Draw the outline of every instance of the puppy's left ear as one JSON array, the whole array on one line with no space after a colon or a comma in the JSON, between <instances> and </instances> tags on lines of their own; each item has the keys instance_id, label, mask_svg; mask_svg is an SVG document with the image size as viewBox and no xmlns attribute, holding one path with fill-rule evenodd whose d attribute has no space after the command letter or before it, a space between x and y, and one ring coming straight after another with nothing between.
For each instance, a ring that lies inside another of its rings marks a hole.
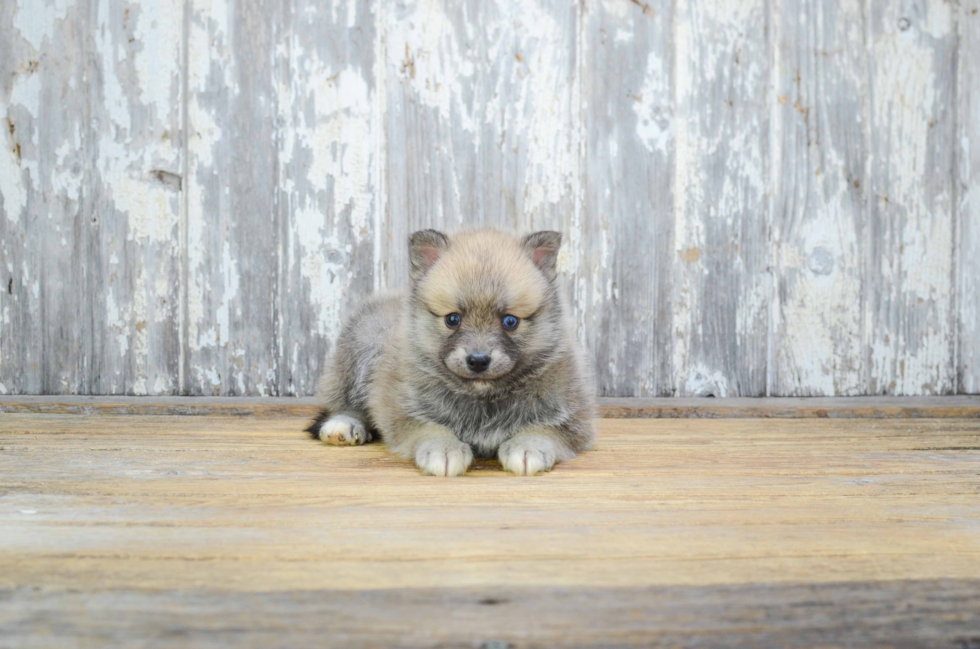
<instances>
[{"instance_id":1,"label":"puppy's left ear","mask_svg":"<svg viewBox=\"0 0 980 649\"><path fill-rule=\"evenodd\" d=\"M561 233L553 231L540 231L525 236L522 240L522 246L534 263L549 281L554 281L557 275L557 259L562 237Z\"/></svg>"}]
</instances>

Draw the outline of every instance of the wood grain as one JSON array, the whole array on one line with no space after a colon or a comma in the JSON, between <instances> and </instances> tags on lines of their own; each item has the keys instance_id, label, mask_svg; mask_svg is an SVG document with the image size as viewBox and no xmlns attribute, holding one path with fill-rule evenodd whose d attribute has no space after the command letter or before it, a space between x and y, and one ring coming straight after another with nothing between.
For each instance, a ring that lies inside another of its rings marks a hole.
<instances>
[{"instance_id":1,"label":"wood grain","mask_svg":"<svg viewBox=\"0 0 980 649\"><path fill-rule=\"evenodd\" d=\"M865 383L868 394L946 394L954 391L955 377L953 358L955 337L950 299L934 300L935 295L953 296L953 186L955 41L953 5L941 2L890 1L869 3L872 96L870 221L866 236L869 296L865 303L867 345L865 363Z\"/></svg>"},{"instance_id":2,"label":"wood grain","mask_svg":"<svg viewBox=\"0 0 980 649\"><path fill-rule=\"evenodd\" d=\"M980 396L942 397L778 398L738 398L722 399L685 397L669 398L598 398L599 417L612 419L659 418L825 418L843 419L864 418L980 418ZM0 413L29 414L120 415L175 415L200 416L213 415L269 417L314 417L319 409L315 398L157 397L97 397L75 396L52 397L42 396L0 396Z\"/></svg>"},{"instance_id":3,"label":"wood grain","mask_svg":"<svg viewBox=\"0 0 980 649\"><path fill-rule=\"evenodd\" d=\"M92 592L22 589L1 591L0 619L6 640L18 648L67 644L82 646L223 647L227 646L284 647L465 647L526 649L560 647L642 647L699 648L709 644L752 649L759 647L940 647L972 649L980 640L976 630L980 620L975 602L980 595L980 582L968 580L903 580L822 584L748 584L733 586L663 586L640 588L496 587L351 591L308 590L249 593L121 590Z\"/></svg>"},{"instance_id":4,"label":"wood grain","mask_svg":"<svg viewBox=\"0 0 980 649\"><path fill-rule=\"evenodd\" d=\"M602 420L596 449L537 478L504 475L496 462L481 461L467 477L448 482L424 476L377 444L354 448L324 447L302 436L302 418L116 417L5 414L0 429L0 526L0 619L7 641L42 632L54 637L125 643L170 632L161 642L219 643L250 628L260 635L243 641L259 643L275 628L289 640L331 628L340 634L324 641L368 644L400 639L405 646L487 642L499 637L518 646L637 644L730 637L750 643L919 646L975 637L980 568L976 467L980 457L980 420Z\"/></svg>"},{"instance_id":5,"label":"wood grain","mask_svg":"<svg viewBox=\"0 0 980 649\"><path fill-rule=\"evenodd\" d=\"M980 66L976 65L980 57L980 0L965 0L958 5L957 102L956 167L954 208L957 219L959 247L956 251L958 266L956 300L958 332L957 384L959 393L980 393L980 254L976 254L980 247Z\"/></svg>"},{"instance_id":6,"label":"wood grain","mask_svg":"<svg viewBox=\"0 0 980 649\"><path fill-rule=\"evenodd\" d=\"M149 5L119 1L110 7L92 2L64 2L43 11L22 3L8 4L0 14L3 54L0 89L0 188L5 216L0 217L0 267L3 273L0 307L0 392L138 394L175 393L178 362L179 248L177 244L181 161L180 66L182 2L167 0Z\"/></svg>"},{"instance_id":7,"label":"wood grain","mask_svg":"<svg viewBox=\"0 0 980 649\"><path fill-rule=\"evenodd\" d=\"M0 12L0 394L309 395L346 312L372 291L405 284L406 238L413 229L490 226L508 230L560 229L567 235L559 264L580 338L592 351L600 394L612 397L975 394L978 390L980 237L977 233L977 3L922 0L830 1L502 0L340 0L325 4L275 0L10 0Z\"/></svg>"},{"instance_id":8,"label":"wood grain","mask_svg":"<svg viewBox=\"0 0 980 649\"><path fill-rule=\"evenodd\" d=\"M278 141L281 132L277 104L279 82L276 48L284 39L280 3L237 0L192 0L189 4L187 55L188 66L186 222L184 226L186 270L183 312L183 393L195 395L278 394L278 348L276 334L280 264L281 232L277 217Z\"/></svg>"},{"instance_id":9,"label":"wood grain","mask_svg":"<svg viewBox=\"0 0 980 649\"><path fill-rule=\"evenodd\" d=\"M581 52L582 96L581 117L586 131L583 152L583 205L571 230L572 250L579 250L574 269L574 299L580 330L593 352L599 395L641 397L668 395L676 392L671 364L674 336L670 324L673 315L671 287L674 279L673 220L674 107L671 95L673 63L671 44L672 2L636 3L607 1L584 4ZM611 340L623 341L615 346L607 343Z\"/></svg>"},{"instance_id":10,"label":"wood grain","mask_svg":"<svg viewBox=\"0 0 980 649\"><path fill-rule=\"evenodd\" d=\"M490 227L523 232L545 229L567 230L575 210L578 166L576 87L577 3L570 0L550 0L532 3L513 0L474 0L446 3L411 0L384 4L386 71L387 233L382 246L386 286L404 286L407 282L407 240L412 231L430 227L451 230ZM576 251L569 247L564 254L574 260Z\"/></svg>"},{"instance_id":11,"label":"wood grain","mask_svg":"<svg viewBox=\"0 0 980 649\"><path fill-rule=\"evenodd\" d=\"M371 292L377 280L381 209L378 204L382 181L379 170L383 126L378 108L376 76L382 68L378 60L376 22L381 2L340 1L326 8L319 2L297 0L284 4L282 47L286 53L277 58L278 138L279 175L276 210L282 244L279 253L281 267L276 308L278 395L314 394L322 363L340 332L341 319Z\"/></svg>"},{"instance_id":12,"label":"wood grain","mask_svg":"<svg viewBox=\"0 0 980 649\"><path fill-rule=\"evenodd\" d=\"M789 0L773 5L775 91L773 185L779 191L774 198L773 232L775 288L773 296L772 353L769 391L770 395L817 396L862 394L867 390L861 305L865 298L864 251L867 213L870 102L864 10L857 3Z\"/></svg>"},{"instance_id":13,"label":"wood grain","mask_svg":"<svg viewBox=\"0 0 980 649\"><path fill-rule=\"evenodd\" d=\"M674 390L682 396L758 396L766 394L768 325L770 292L768 237L771 221L766 190L769 162L768 125L769 39L765 1L722 3L697 0L684 0L676 4L672 32L676 59L674 85L675 134L674 241L673 314L672 322Z\"/></svg>"},{"instance_id":14,"label":"wood grain","mask_svg":"<svg viewBox=\"0 0 980 649\"><path fill-rule=\"evenodd\" d=\"M68 14L47 16L28 27L25 12L18 7L6 6L0 13L0 175L0 197L3 214L0 218L0 334L0 392L66 392L82 378L77 374L78 351L60 337L62 324L79 316L78 289L85 287L83 278L68 279L72 259L84 259L94 198L88 187L94 176L90 167L94 152L82 144L89 141L90 132L77 112L57 110L62 98L79 107L89 104L92 87L80 82L87 68L77 54L95 49L89 34L70 30ZM57 166L56 150L64 142L76 152L69 158L77 172L72 175L67 164ZM49 174L57 168L63 172L56 187L52 185ZM79 214L82 228L76 233L72 225ZM64 47L59 57L55 55L57 43ZM60 360L53 368L51 358Z\"/></svg>"}]
</instances>

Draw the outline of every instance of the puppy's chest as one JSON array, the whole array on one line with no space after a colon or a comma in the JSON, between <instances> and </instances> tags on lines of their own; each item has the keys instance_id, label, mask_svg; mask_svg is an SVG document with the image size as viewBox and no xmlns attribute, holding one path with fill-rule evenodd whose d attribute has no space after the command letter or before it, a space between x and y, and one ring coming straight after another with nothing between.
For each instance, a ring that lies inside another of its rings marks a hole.
<instances>
[{"instance_id":1,"label":"puppy's chest","mask_svg":"<svg viewBox=\"0 0 980 649\"><path fill-rule=\"evenodd\" d=\"M474 444L482 440L489 442L498 438L502 442L520 430L535 425L556 423L562 410L545 399L505 399L497 401L484 401L455 398L449 395L445 395L440 398L427 400L424 404L420 404L428 418L453 430L461 440Z\"/></svg>"}]
</instances>

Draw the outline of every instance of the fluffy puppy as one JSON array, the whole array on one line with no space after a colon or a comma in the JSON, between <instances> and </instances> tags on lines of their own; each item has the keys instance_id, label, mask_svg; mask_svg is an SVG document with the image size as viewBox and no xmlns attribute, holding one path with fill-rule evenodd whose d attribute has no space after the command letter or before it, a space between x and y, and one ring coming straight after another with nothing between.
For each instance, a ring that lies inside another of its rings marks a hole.
<instances>
[{"instance_id":1,"label":"fluffy puppy","mask_svg":"<svg viewBox=\"0 0 980 649\"><path fill-rule=\"evenodd\" d=\"M373 297L347 320L319 387L323 410L308 430L313 437L331 445L360 445L379 435L394 453L413 460L425 475L456 476L465 473L475 457L498 457L505 470L522 476L549 471L557 461L566 461L590 447L594 437L594 389L592 379L576 339L556 280L556 262L562 236L556 232L536 232L521 239L495 231L468 232L449 237L433 229L414 233L410 239L411 284L408 291Z\"/></svg>"}]
</instances>

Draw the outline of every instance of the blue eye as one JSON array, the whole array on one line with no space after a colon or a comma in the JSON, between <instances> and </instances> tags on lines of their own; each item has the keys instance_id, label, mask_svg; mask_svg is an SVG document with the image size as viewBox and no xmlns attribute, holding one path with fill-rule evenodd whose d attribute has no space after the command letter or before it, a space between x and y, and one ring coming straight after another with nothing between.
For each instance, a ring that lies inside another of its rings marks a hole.
<instances>
[{"instance_id":1,"label":"blue eye","mask_svg":"<svg viewBox=\"0 0 980 649\"><path fill-rule=\"evenodd\" d=\"M444 319L446 326L453 329L457 328L461 323L461 316L457 313L451 313L446 315Z\"/></svg>"},{"instance_id":2,"label":"blue eye","mask_svg":"<svg viewBox=\"0 0 980 649\"><path fill-rule=\"evenodd\" d=\"M502 325L504 329L508 331L512 331L517 328L519 323L519 319L515 316L507 314L502 319Z\"/></svg>"}]
</instances>

